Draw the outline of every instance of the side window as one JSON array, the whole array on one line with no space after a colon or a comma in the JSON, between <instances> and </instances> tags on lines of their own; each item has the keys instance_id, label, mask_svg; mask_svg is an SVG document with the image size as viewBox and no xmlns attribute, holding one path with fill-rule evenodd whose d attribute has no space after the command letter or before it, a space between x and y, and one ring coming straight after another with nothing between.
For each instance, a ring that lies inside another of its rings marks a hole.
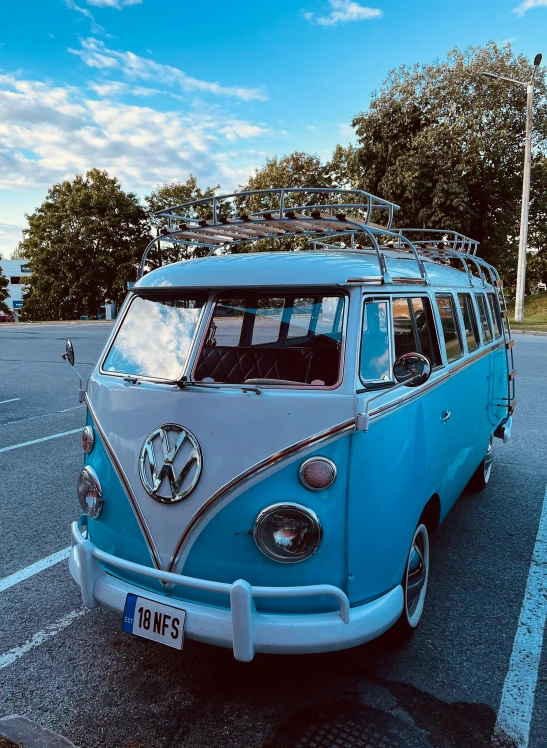
<instances>
[{"instance_id":1,"label":"side window","mask_svg":"<svg viewBox=\"0 0 547 748\"><path fill-rule=\"evenodd\" d=\"M479 347L480 343L480 338L471 295L467 293L459 293L458 297L464 325L464 331L467 343L468 352L471 353Z\"/></svg>"},{"instance_id":2,"label":"side window","mask_svg":"<svg viewBox=\"0 0 547 748\"><path fill-rule=\"evenodd\" d=\"M258 345L278 342L280 335L281 323L284 305L284 298L277 298L269 297L267 298L259 298L256 309L252 335L252 345Z\"/></svg>"},{"instance_id":3,"label":"side window","mask_svg":"<svg viewBox=\"0 0 547 748\"><path fill-rule=\"evenodd\" d=\"M292 307L290 316L290 320L287 335L287 339L295 339L307 337L311 324L312 314L313 310L314 298L295 298L292 303Z\"/></svg>"},{"instance_id":4,"label":"side window","mask_svg":"<svg viewBox=\"0 0 547 748\"><path fill-rule=\"evenodd\" d=\"M432 313L430 299L426 297L411 298L411 309L413 313L418 336L419 346L417 350L428 357L434 367L442 364L437 338L435 325Z\"/></svg>"},{"instance_id":5,"label":"side window","mask_svg":"<svg viewBox=\"0 0 547 748\"><path fill-rule=\"evenodd\" d=\"M434 366L441 365L441 360L436 338L430 303L428 297L402 298L393 298L392 305L395 351L395 359L407 352L418 352L427 356Z\"/></svg>"},{"instance_id":6,"label":"side window","mask_svg":"<svg viewBox=\"0 0 547 748\"><path fill-rule=\"evenodd\" d=\"M340 333L342 320L343 299L339 297L322 297L319 301L314 316L315 324L311 323L316 335L325 335L333 337L337 337Z\"/></svg>"},{"instance_id":7,"label":"side window","mask_svg":"<svg viewBox=\"0 0 547 748\"><path fill-rule=\"evenodd\" d=\"M489 343L493 340L490 320L486 306L485 296L481 293L477 293L476 298L479 314L480 322L482 330L484 343Z\"/></svg>"},{"instance_id":8,"label":"side window","mask_svg":"<svg viewBox=\"0 0 547 748\"><path fill-rule=\"evenodd\" d=\"M246 305L245 299L239 299L225 298L217 302L214 315L214 319L209 332L210 342L222 346L236 346L240 345L241 334Z\"/></svg>"},{"instance_id":9,"label":"side window","mask_svg":"<svg viewBox=\"0 0 547 748\"><path fill-rule=\"evenodd\" d=\"M365 300L363 315L363 328L360 363L360 377L363 382L374 382L391 381L392 377L391 373L388 323L389 313L389 303L387 299L376 299L370 298Z\"/></svg>"},{"instance_id":10,"label":"side window","mask_svg":"<svg viewBox=\"0 0 547 748\"><path fill-rule=\"evenodd\" d=\"M492 319L496 330L496 337L501 337L503 333L501 316L498 299L497 299L495 294L489 291L488 295L488 299L490 307Z\"/></svg>"},{"instance_id":11,"label":"side window","mask_svg":"<svg viewBox=\"0 0 547 748\"><path fill-rule=\"evenodd\" d=\"M460 338L454 299L451 295L436 295L436 301L438 310L440 316L448 362L454 361L463 355L463 350Z\"/></svg>"}]
</instances>

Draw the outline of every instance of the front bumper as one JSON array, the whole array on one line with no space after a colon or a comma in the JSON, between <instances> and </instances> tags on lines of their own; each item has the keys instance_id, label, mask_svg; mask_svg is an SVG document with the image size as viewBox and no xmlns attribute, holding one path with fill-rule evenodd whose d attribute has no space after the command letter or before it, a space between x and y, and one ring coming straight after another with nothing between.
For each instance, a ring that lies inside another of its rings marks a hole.
<instances>
[{"instance_id":1,"label":"front bumper","mask_svg":"<svg viewBox=\"0 0 547 748\"><path fill-rule=\"evenodd\" d=\"M187 577L135 564L99 550L83 536L76 522L72 526L72 550L68 560L71 574L80 587L84 604L90 608L101 605L122 615L128 592L186 611L185 634L188 638L233 649L235 658L241 661L252 661L255 652L286 654L316 653L340 650L359 645L376 638L392 626L399 617L403 608L403 593L400 585L378 599L351 609L347 597L339 588L329 585L318 585L295 587L258 587L241 580L228 584ZM140 588L116 578L104 571L100 561L118 568L173 584L227 594L230 598L230 610L173 599ZM290 615L257 613L253 597L298 597L330 594L339 601L340 612Z\"/></svg>"}]
</instances>

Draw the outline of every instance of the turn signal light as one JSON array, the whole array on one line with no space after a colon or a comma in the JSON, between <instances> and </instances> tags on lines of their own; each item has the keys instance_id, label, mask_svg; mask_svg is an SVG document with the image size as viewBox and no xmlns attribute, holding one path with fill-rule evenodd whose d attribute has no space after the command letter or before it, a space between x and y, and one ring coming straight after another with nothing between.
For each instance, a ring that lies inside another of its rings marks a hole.
<instances>
[{"instance_id":1,"label":"turn signal light","mask_svg":"<svg viewBox=\"0 0 547 748\"><path fill-rule=\"evenodd\" d=\"M321 491L331 486L335 481L337 472L336 465L330 459L323 457L311 457L300 466L299 475L301 481L306 488L315 491Z\"/></svg>"}]
</instances>

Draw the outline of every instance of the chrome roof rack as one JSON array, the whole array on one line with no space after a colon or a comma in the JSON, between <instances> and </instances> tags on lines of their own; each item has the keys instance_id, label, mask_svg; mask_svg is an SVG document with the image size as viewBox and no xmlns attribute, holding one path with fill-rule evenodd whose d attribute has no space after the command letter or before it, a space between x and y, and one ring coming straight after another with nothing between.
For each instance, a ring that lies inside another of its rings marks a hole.
<instances>
[{"instance_id":1,"label":"chrome roof rack","mask_svg":"<svg viewBox=\"0 0 547 748\"><path fill-rule=\"evenodd\" d=\"M429 246L434 245L439 248L443 247L467 254L476 255L478 250L479 242L453 230L422 228L399 228L395 230L402 235L406 236L411 233L413 235L418 234L425 235L423 239L413 239L413 243L417 246Z\"/></svg>"},{"instance_id":2,"label":"chrome roof rack","mask_svg":"<svg viewBox=\"0 0 547 748\"><path fill-rule=\"evenodd\" d=\"M179 245L193 250L193 256L204 256L224 252L239 252L242 245L259 240L304 237L316 248L339 249L330 242L349 238L354 250L356 236L367 237L368 250L376 255L380 272L377 281L381 283L429 283L424 260L459 259L471 285L473 284L469 261L475 267L484 286L487 280L481 268L487 268L491 279L495 279L490 265L475 257L479 243L453 230L408 228L392 229L393 218L397 205L362 190L316 187L292 187L240 192L203 198L158 211L155 215L168 223L145 249L138 272L138 279L143 277L150 251L164 243L172 247ZM391 277L387 268L384 250L404 253L415 261L419 272L419 278ZM408 233L418 237L411 242Z\"/></svg>"}]
</instances>

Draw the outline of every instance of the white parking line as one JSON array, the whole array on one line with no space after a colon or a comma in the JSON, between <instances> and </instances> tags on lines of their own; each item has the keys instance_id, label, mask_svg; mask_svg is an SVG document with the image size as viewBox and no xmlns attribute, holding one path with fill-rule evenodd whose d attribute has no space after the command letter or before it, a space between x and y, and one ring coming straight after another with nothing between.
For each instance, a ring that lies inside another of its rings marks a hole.
<instances>
[{"instance_id":1,"label":"white parking line","mask_svg":"<svg viewBox=\"0 0 547 748\"><path fill-rule=\"evenodd\" d=\"M20 399L22 398L11 398L13 399L9 399L2 401L0 401L0 405L3 404L9 403L22 400Z\"/></svg>"},{"instance_id":2,"label":"white parking line","mask_svg":"<svg viewBox=\"0 0 547 748\"><path fill-rule=\"evenodd\" d=\"M81 432L83 430L80 428L64 432L63 432L45 437L18 444L2 448L0 448L0 453L1 453L27 446L46 441Z\"/></svg>"},{"instance_id":3,"label":"white parking line","mask_svg":"<svg viewBox=\"0 0 547 748\"><path fill-rule=\"evenodd\" d=\"M504 684L499 710L492 740L492 746L503 746L509 743L516 748L527 748L528 744L533 711L535 692L542 649L542 643L547 615L547 487L526 588L508 671Z\"/></svg>"},{"instance_id":4,"label":"white parking line","mask_svg":"<svg viewBox=\"0 0 547 748\"><path fill-rule=\"evenodd\" d=\"M83 403L76 406L52 412L39 414L34 416L30 416L23 418L16 419L16 420L0 424L1 427L5 427L11 425L17 425L28 422L30 420L34 420L38 419L82 409L86 405Z\"/></svg>"},{"instance_id":5,"label":"white parking line","mask_svg":"<svg viewBox=\"0 0 547 748\"><path fill-rule=\"evenodd\" d=\"M88 612L88 609L83 608L78 610L73 611L54 623L47 626L29 639L23 644L12 649L0 656L0 670L10 665L21 657L33 648L40 645L49 639L55 636L61 631L67 627L77 618Z\"/></svg>"},{"instance_id":6,"label":"white parking line","mask_svg":"<svg viewBox=\"0 0 547 748\"><path fill-rule=\"evenodd\" d=\"M19 583L52 566L66 559L70 554L71 546L66 548L53 554L31 565L0 580L0 593Z\"/></svg>"}]
</instances>

